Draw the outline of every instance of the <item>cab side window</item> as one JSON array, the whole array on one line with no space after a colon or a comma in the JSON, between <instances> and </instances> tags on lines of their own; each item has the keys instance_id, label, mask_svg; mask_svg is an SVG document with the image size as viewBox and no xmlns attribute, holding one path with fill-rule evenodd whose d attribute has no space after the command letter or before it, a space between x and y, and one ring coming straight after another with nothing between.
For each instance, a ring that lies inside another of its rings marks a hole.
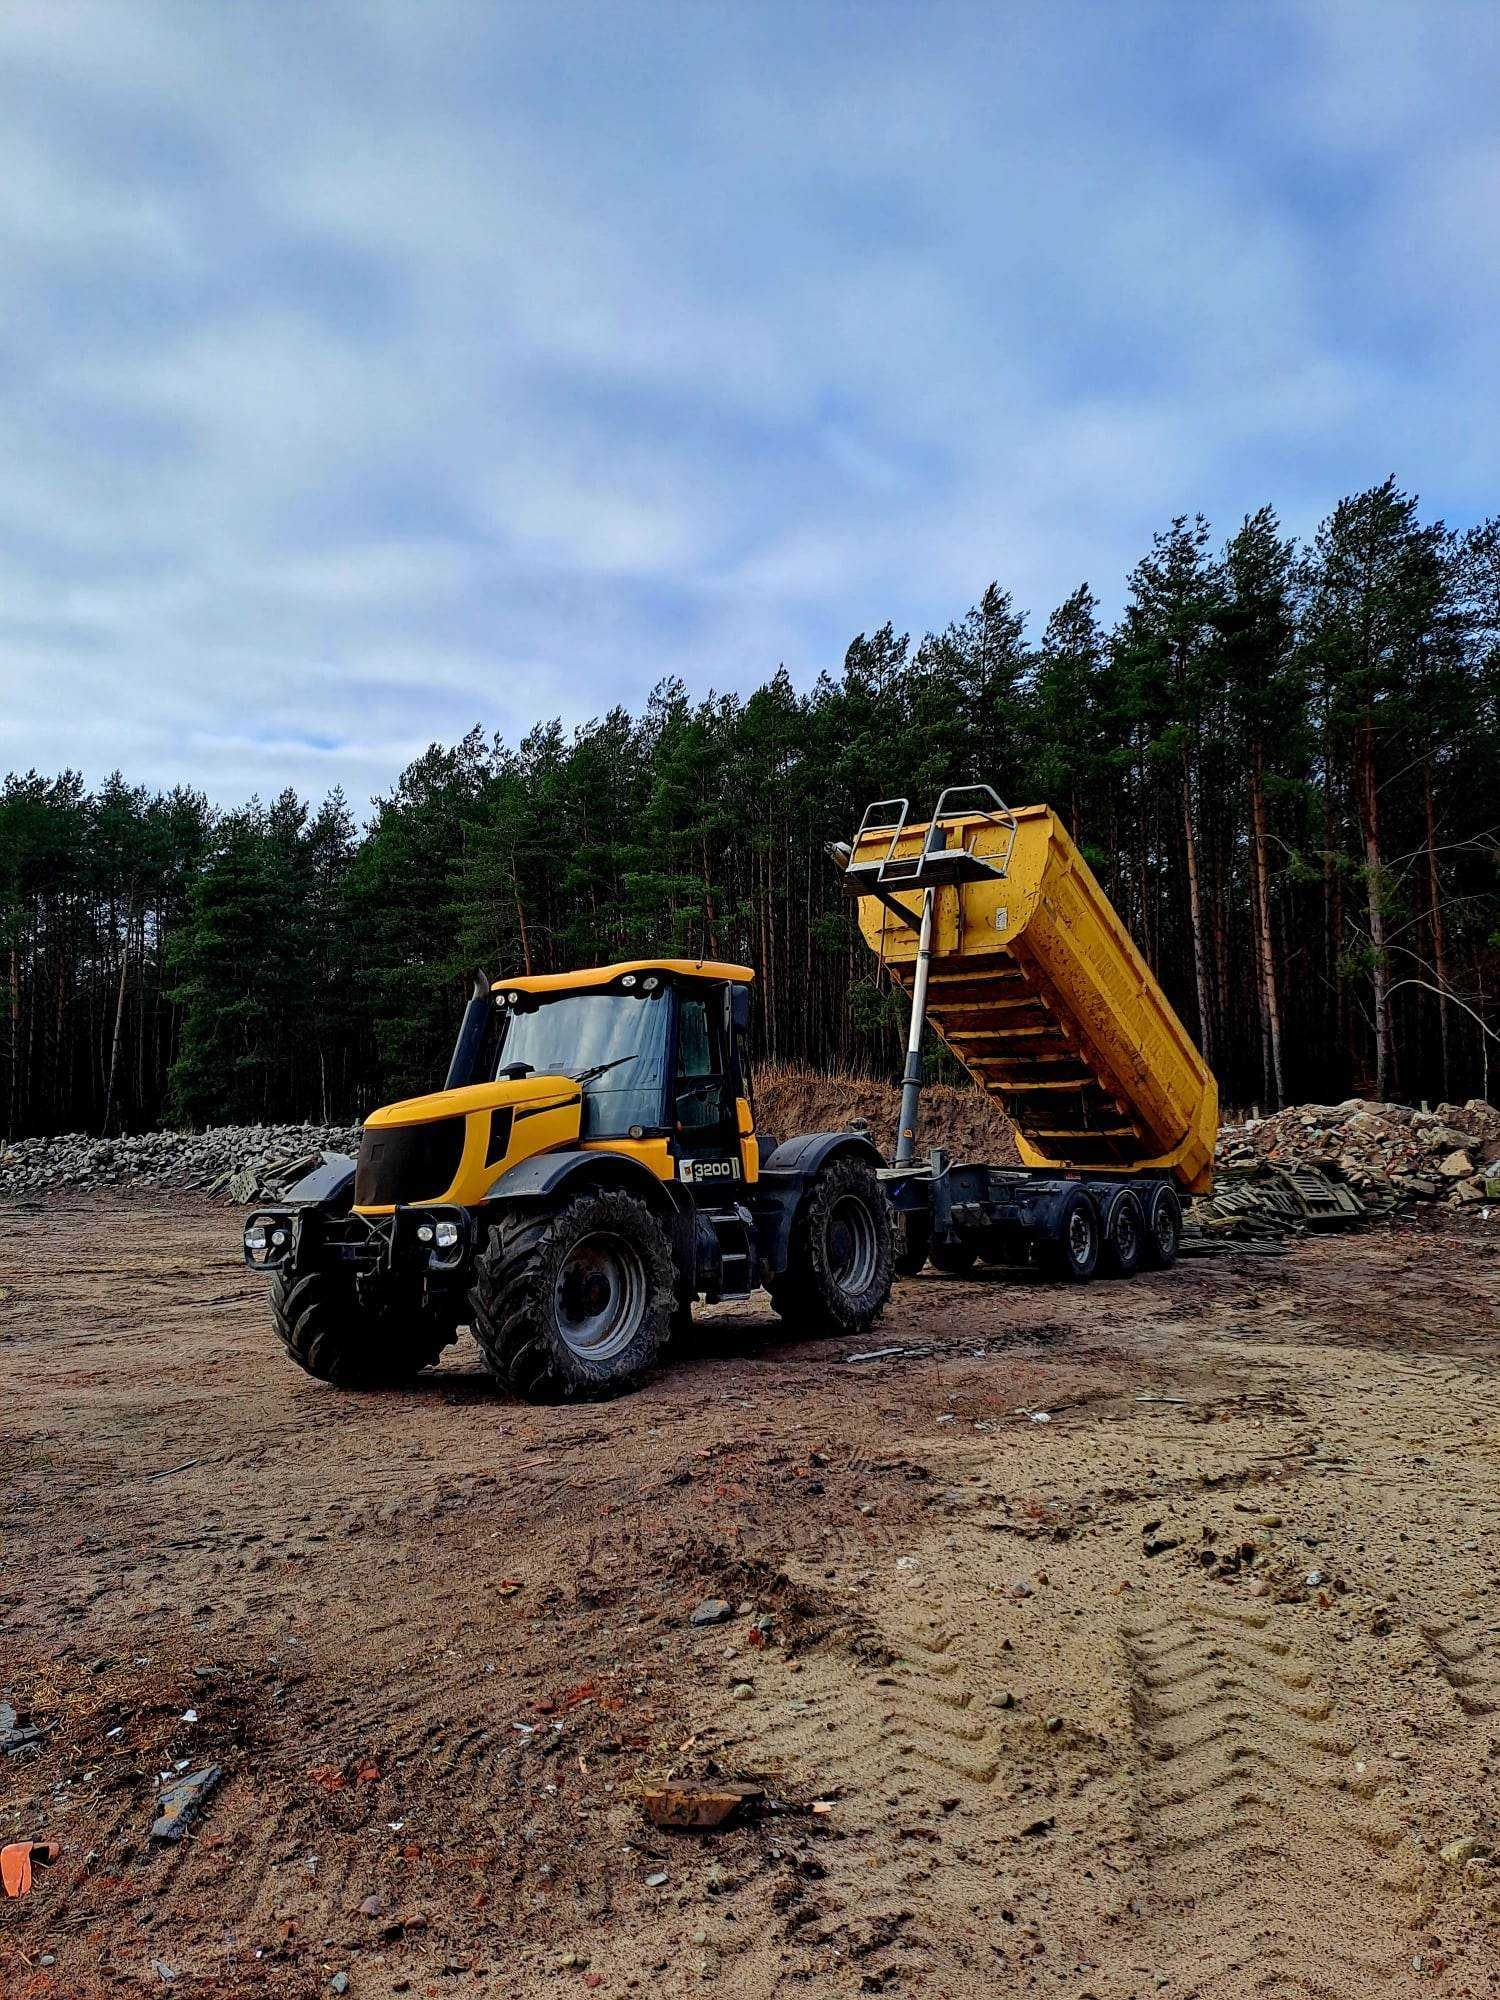
<instances>
[{"instance_id":1,"label":"cab side window","mask_svg":"<svg viewBox=\"0 0 1500 2000\"><path fill-rule=\"evenodd\" d=\"M725 1118L724 1085L717 1047L717 1036L708 998L683 994L679 1003L677 1101L677 1122L682 1133L706 1136L720 1132Z\"/></svg>"},{"instance_id":2,"label":"cab side window","mask_svg":"<svg viewBox=\"0 0 1500 2000\"><path fill-rule=\"evenodd\" d=\"M678 1072L682 1078L700 1078L716 1074L712 1051L710 1026L707 1002L702 998L684 997L680 1003Z\"/></svg>"}]
</instances>

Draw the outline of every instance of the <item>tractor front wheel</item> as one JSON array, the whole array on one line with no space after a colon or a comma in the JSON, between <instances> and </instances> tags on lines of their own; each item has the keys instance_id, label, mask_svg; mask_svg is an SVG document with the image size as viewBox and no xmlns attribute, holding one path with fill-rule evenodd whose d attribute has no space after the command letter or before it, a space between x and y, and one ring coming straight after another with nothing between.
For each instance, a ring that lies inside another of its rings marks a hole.
<instances>
[{"instance_id":1,"label":"tractor front wheel","mask_svg":"<svg viewBox=\"0 0 1500 2000\"><path fill-rule=\"evenodd\" d=\"M361 1303L350 1275L341 1270L316 1269L299 1274L276 1273L270 1283L270 1305L274 1329L291 1358L310 1375L343 1387L373 1387L407 1381L435 1363L446 1346L456 1339L456 1325L415 1304L407 1311L393 1304L373 1309Z\"/></svg>"},{"instance_id":2,"label":"tractor front wheel","mask_svg":"<svg viewBox=\"0 0 1500 2000\"><path fill-rule=\"evenodd\" d=\"M792 1226L786 1268L769 1282L772 1306L782 1319L809 1332L864 1335L887 1303L893 1280L894 1256L891 1213L873 1169L864 1159L848 1155L837 1156L819 1171L803 1197Z\"/></svg>"},{"instance_id":3,"label":"tractor front wheel","mask_svg":"<svg viewBox=\"0 0 1500 2000\"><path fill-rule=\"evenodd\" d=\"M496 1222L476 1263L469 1299L471 1329L494 1377L515 1394L529 1401L553 1402L610 1396L631 1388L652 1367L669 1336L678 1307L671 1247L662 1226L644 1202L624 1192L600 1190L580 1193L557 1208L518 1208Z\"/></svg>"}]
</instances>

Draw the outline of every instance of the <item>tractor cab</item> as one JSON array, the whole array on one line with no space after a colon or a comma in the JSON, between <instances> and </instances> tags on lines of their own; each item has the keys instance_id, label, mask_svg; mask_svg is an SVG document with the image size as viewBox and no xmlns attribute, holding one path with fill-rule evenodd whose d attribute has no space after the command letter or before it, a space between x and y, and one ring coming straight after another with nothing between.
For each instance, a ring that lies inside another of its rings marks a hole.
<instances>
[{"instance_id":1,"label":"tractor cab","mask_svg":"<svg viewBox=\"0 0 1500 2000\"><path fill-rule=\"evenodd\" d=\"M520 1081L532 1075L567 1075L580 1087L580 1143L635 1149L656 1174L697 1188L756 1181L758 1154L743 1037L749 1023L751 969L709 962L656 960L599 968L585 973L501 981L493 987L494 1030L486 1045L486 1066L496 1080Z\"/></svg>"}]
</instances>

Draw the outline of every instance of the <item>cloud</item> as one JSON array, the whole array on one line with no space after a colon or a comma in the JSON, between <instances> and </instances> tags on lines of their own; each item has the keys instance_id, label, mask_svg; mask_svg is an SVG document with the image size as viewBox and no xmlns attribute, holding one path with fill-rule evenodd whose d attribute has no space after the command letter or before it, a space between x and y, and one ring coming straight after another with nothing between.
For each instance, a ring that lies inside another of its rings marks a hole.
<instances>
[{"instance_id":1,"label":"cloud","mask_svg":"<svg viewBox=\"0 0 1500 2000\"><path fill-rule=\"evenodd\" d=\"M1489 510L1500 423L1494 352L1500 33L1488 9L1289 3L1184 21L1179 8L548 7L326 0L317 9L182 9L168 0L16 0L0 17L0 426L0 760L200 784L219 797L343 783L358 807L428 741L480 722L513 738L544 714L579 722L678 673L696 690L750 686L784 660L804 684L861 628L946 624L995 576L1040 623L1083 577L1111 607L1155 527L1201 507L1225 530L1267 497L1304 533L1341 492L1395 471L1453 520Z\"/></svg>"}]
</instances>

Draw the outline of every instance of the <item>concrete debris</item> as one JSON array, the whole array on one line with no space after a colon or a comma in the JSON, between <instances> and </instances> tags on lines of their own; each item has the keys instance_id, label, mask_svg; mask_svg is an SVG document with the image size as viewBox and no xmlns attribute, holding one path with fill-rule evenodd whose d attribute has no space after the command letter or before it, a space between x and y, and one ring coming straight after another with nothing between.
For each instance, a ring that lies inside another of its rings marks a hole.
<instances>
[{"instance_id":1,"label":"concrete debris","mask_svg":"<svg viewBox=\"0 0 1500 2000\"><path fill-rule=\"evenodd\" d=\"M16 1709L7 1702L0 1701L0 1753L9 1755L39 1743L42 1738L42 1729L23 1722Z\"/></svg>"},{"instance_id":2,"label":"concrete debris","mask_svg":"<svg viewBox=\"0 0 1500 2000\"><path fill-rule=\"evenodd\" d=\"M682 1830L705 1831L717 1829L735 1815L759 1807L765 1798L760 1787L742 1784L727 1784L714 1787L664 1784L648 1786L641 1793L641 1808L646 1817L658 1827Z\"/></svg>"},{"instance_id":3,"label":"concrete debris","mask_svg":"<svg viewBox=\"0 0 1500 2000\"><path fill-rule=\"evenodd\" d=\"M1337 1105L1305 1104L1221 1130L1214 1193L1189 1204L1185 1233L1189 1243L1274 1241L1312 1226L1356 1223L1362 1216L1344 1197L1355 1196L1366 1215L1378 1216L1408 1202L1439 1201L1458 1208L1500 1202L1500 1112L1479 1098L1426 1110L1353 1098ZM0 1203L57 1191L86 1192L133 1188L204 1193L244 1205L276 1200L326 1153L358 1155L358 1127L262 1126L212 1128L203 1132L158 1132L108 1139L79 1134L20 1139L0 1148ZM929 1352L921 1346L863 1351L844 1358L850 1364ZM1278 1180L1276 1174L1298 1176L1302 1195Z\"/></svg>"},{"instance_id":4,"label":"concrete debris","mask_svg":"<svg viewBox=\"0 0 1500 2000\"><path fill-rule=\"evenodd\" d=\"M243 1204L276 1200L289 1185L316 1166L324 1151L357 1155L359 1128L292 1126L228 1126L198 1132L154 1132L107 1140L80 1133L16 1140L7 1147L0 1143L0 1202L62 1190L84 1192L129 1188L205 1193Z\"/></svg>"},{"instance_id":5,"label":"concrete debris","mask_svg":"<svg viewBox=\"0 0 1500 2000\"><path fill-rule=\"evenodd\" d=\"M1476 1097L1461 1105L1444 1103L1431 1110L1354 1098L1337 1105L1305 1104L1221 1130L1213 1193L1191 1202L1184 1222L1187 1239L1272 1240L1310 1228L1352 1226L1414 1202L1439 1202L1456 1207L1500 1201L1500 1110Z\"/></svg>"},{"instance_id":6,"label":"concrete debris","mask_svg":"<svg viewBox=\"0 0 1500 2000\"><path fill-rule=\"evenodd\" d=\"M159 1797L159 1812L150 1829L151 1840L173 1842L179 1841L203 1808L209 1796L222 1780L222 1768L214 1764L199 1770L164 1788Z\"/></svg>"}]
</instances>

